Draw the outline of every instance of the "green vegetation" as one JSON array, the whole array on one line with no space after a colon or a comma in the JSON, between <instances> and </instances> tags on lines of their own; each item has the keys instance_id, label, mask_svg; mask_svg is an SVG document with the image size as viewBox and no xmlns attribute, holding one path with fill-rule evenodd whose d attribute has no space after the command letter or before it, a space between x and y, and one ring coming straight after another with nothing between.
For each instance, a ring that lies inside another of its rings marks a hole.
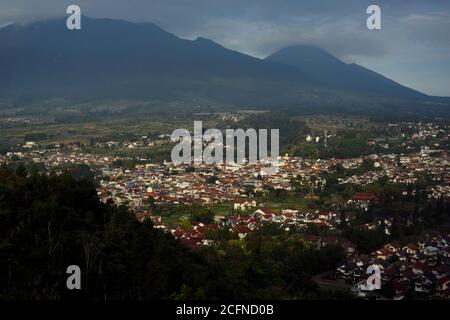
<instances>
[{"instance_id":1,"label":"green vegetation","mask_svg":"<svg viewBox=\"0 0 450 320\"><path fill-rule=\"evenodd\" d=\"M318 288L311 280L312 275L335 267L343 259L342 250L337 247L326 247L320 250L312 248L297 237L278 233L276 229L264 228L252 234L248 241L234 240L224 234L218 248L206 248L193 252L184 247L171 236L154 229L150 221L138 222L128 211L126 207L114 207L99 201L92 183L85 179L77 180L68 174L44 176L33 174L27 178L26 168L19 166L16 175L5 169L0 169L0 299L211 299L328 298L328 294L319 293ZM82 268L82 291L69 291L66 287L66 267L76 264Z\"/></svg>"}]
</instances>

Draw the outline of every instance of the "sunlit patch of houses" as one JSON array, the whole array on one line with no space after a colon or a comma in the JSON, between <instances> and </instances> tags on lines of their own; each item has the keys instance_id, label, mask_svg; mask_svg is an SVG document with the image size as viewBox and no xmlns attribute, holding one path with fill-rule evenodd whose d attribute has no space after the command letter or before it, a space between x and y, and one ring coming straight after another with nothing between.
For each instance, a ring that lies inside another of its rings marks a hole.
<instances>
[{"instance_id":1,"label":"sunlit patch of houses","mask_svg":"<svg viewBox=\"0 0 450 320\"><path fill-rule=\"evenodd\" d=\"M245 239L250 233L259 229L265 224L272 224L276 225L282 230L287 232L291 230L300 230L308 224L315 224L327 226L332 228L337 224L336 220L339 215L331 211L302 212L298 210L289 209L283 210L275 210L267 208L259 208L244 216L238 214L225 216L215 216L214 223L206 224L200 222L192 221L191 226L187 228L166 226L160 220L155 222L154 218L151 220L161 229L172 234L182 242L190 247L205 245L209 246L214 245L214 239L211 238L207 231L215 231L220 229L227 230L233 234L239 239ZM347 253L351 253L355 250L356 246L348 240L332 237L322 237L317 243L311 243L319 248L328 244L335 244L340 245L345 249ZM311 240L306 234L304 239Z\"/></svg>"},{"instance_id":2,"label":"sunlit patch of houses","mask_svg":"<svg viewBox=\"0 0 450 320\"><path fill-rule=\"evenodd\" d=\"M375 195L373 193L361 192L356 192L352 197L352 198L347 201L348 206L353 206L357 208L363 209L367 211L370 205L372 205L378 203L380 199Z\"/></svg>"}]
</instances>

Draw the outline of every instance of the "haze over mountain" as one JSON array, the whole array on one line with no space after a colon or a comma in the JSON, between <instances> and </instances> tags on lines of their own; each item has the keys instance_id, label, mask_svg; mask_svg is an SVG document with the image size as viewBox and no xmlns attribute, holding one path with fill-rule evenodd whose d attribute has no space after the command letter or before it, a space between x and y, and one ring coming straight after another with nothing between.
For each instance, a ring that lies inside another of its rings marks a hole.
<instances>
[{"instance_id":1,"label":"haze over mountain","mask_svg":"<svg viewBox=\"0 0 450 320\"><path fill-rule=\"evenodd\" d=\"M419 92L401 85L377 73L356 64L348 64L343 62L329 53L317 47L302 45L284 48L266 58L266 61L277 62L292 66L296 68L303 73L308 75L320 81L322 85L338 88L388 96L411 98L425 98L425 95Z\"/></svg>"},{"instance_id":2,"label":"haze over mountain","mask_svg":"<svg viewBox=\"0 0 450 320\"><path fill-rule=\"evenodd\" d=\"M71 101L83 101L107 99L143 99L163 101L188 101L203 100L231 105L273 106L288 105L293 107L300 106L304 108L333 107L349 110L357 110L377 106L387 107L393 104L406 108L407 104L441 104L441 100L418 92L400 85L376 73L357 65L344 63L319 48L301 46L286 48L265 59L260 59L227 49L212 41L202 38L191 40L181 39L150 23L133 23L119 20L82 18L82 30L68 31L65 25L65 19L57 19L25 25L11 25L0 29L0 98L24 101L36 101L54 98L62 98Z\"/></svg>"}]
</instances>

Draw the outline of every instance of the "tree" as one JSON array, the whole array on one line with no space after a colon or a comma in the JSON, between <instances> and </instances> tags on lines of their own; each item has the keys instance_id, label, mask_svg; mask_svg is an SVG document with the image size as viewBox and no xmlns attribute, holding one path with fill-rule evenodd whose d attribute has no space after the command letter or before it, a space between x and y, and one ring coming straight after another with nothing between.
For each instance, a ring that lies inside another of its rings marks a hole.
<instances>
[{"instance_id":1,"label":"tree","mask_svg":"<svg viewBox=\"0 0 450 320\"><path fill-rule=\"evenodd\" d=\"M246 185L245 188L245 192L247 196L250 196L255 194L255 187L252 185Z\"/></svg>"},{"instance_id":2,"label":"tree","mask_svg":"<svg viewBox=\"0 0 450 320\"><path fill-rule=\"evenodd\" d=\"M347 226L346 216L345 211L341 211L340 222L340 227L341 229L345 229Z\"/></svg>"},{"instance_id":3,"label":"tree","mask_svg":"<svg viewBox=\"0 0 450 320\"><path fill-rule=\"evenodd\" d=\"M74 179L70 174L35 175L25 178L0 168L0 298L5 299L130 299L268 299L287 298L298 299L319 295L318 287L310 278L315 274L335 268L343 259L342 247L329 246L319 249L309 247L298 235L283 233L277 225L269 226L249 235L247 239L239 239L227 229L212 231L206 235L219 242L218 247L200 247L193 251L184 246L169 233L165 233L155 228L149 218L140 223L125 206L115 206L99 201L96 190L91 181ZM82 290L69 291L65 284L66 270L69 265L78 265L82 272ZM214 216L211 211L196 210L192 216L210 219Z\"/></svg>"},{"instance_id":4,"label":"tree","mask_svg":"<svg viewBox=\"0 0 450 320\"><path fill-rule=\"evenodd\" d=\"M16 175L19 177L27 177L27 175L28 173L26 168L24 164L23 163L19 163L16 169Z\"/></svg>"},{"instance_id":5,"label":"tree","mask_svg":"<svg viewBox=\"0 0 450 320\"><path fill-rule=\"evenodd\" d=\"M70 170L71 175L76 179L82 179L89 180L93 180L95 174L88 165L84 164L79 164Z\"/></svg>"},{"instance_id":6,"label":"tree","mask_svg":"<svg viewBox=\"0 0 450 320\"><path fill-rule=\"evenodd\" d=\"M211 210L208 210L204 211L198 211L193 213L191 218L191 222L192 221L200 222L206 224L210 224L214 222L214 214Z\"/></svg>"},{"instance_id":7,"label":"tree","mask_svg":"<svg viewBox=\"0 0 450 320\"><path fill-rule=\"evenodd\" d=\"M116 207L100 202L95 189L91 182L84 180L76 180L68 174L44 176L38 175L28 178L20 177L4 170L0 170L0 281L0 297L8 299L65 299L76 298L99 299L142 299L169 298L174 292L178 292L184 283L200 294L200 289L204 287L207 277L212 277L204 259L190 252L171 236L153 228L151 221L140 222L131 215L126 207ZM66 267L74 264L80 266L83 274L83 290L68 291L65 285ZM208 294L215 295L214 289L207 287ZM191 277L198 272L203 276Z\"/></svg>"},{"instance_id":8,"label":"tree","mask_svg":"<svg viewBox=\"0 0 450 320\"><path fill-rule=\"evenodd\" d=\"M343 236L347 238L357 245L357 249L364 254L368 254L380 248L386 241L384 233L380 230L368 230L357 228L348 228L343 232Z\"/></svg>"},{"instance_id":9,"label":"tree","mask_svg":"<svg viewBox=\"0 0 450 320\"><path fill-rule=\"evenodd\" d=\"M394 239L400 239L403 235L403 230L400 219L398 213L395 213L393 217L393 219L391 229L391 238Z\"/></svg>"},{"instance_id":10,"label":"tree","mask_svg":"<svg viewBox=\"0 0 450 320\"><path fill-rule=\"evenodd\" d=\"M155 204L155 201L154 197L150 196L149 196L146 201L146 204L152 208L154 208Z\"/></svg>"},{"instance_id":11,"label":"tree","mask_svg":"<svg viewBox=\"0 0 450 320\"><path fill-rule=\"evenodd\" d=\"M211 184L215 184L218 179L216 176L210 176L206 179L206 183Z\"/></svg>"}]
</instances>

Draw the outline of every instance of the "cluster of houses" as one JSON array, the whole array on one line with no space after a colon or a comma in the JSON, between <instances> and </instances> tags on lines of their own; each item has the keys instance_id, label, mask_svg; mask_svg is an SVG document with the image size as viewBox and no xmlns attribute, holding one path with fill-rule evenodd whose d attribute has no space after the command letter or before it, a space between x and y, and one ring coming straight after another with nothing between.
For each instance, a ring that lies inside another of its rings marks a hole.
<instances>
[{"instance_id":1,"label":"cluster of houses","mask_svg":"<svg viewBox=\"0 0 450 320\"><path fill-rule=\"evenodd\" d=\"M161 134L156 137L151 138L145 135L135 139L131 141L115 141L99 142L95 143L95 147L98 148L111 150L112 149L135 149L167 145L171 144L171 136L167 134Z\"/></svg>"},{"instance_id":2,"label":"cluster of houses","mask_svg":"<svg viewBox=\"0 0 450 320\"><path fill-rule=\"evenodd\" d=\"M327 181L320 177L320 173L327 170L341 162L348 167L357 166L363 159L349 160L342 160L310 161L299 158L283 157L280 163L280 170L275 174L267 176L261 176L261 169L260 165L230 163L222 165L198 165L193 169L188 165L175 166L171 163L138 165L132 170L103 167L100 176L107 179L100 179L99 195L102 200L112 199L117 204L126 204L138 207L149 197L160 203L207 206L212 206L246 196L248 185L252 188L254 192L264 192L269 188L289 190L294 190L294 181L309 184L313 181L315 188L323 188ZM384 157L379 159L382 170L372 171L359 175L349 177L339 183L350 183L362 185L374 182L384 175L393 182L408 184L418 181L417 175L427 171L429 175L435 176L437 182L429 196L437 197L441 196L450 197L450 176L448 172L448 158L440 158L421 162L420 166L410 167L398 166L395 159ZM363 193L348 203L367 209L368 203L378 201L377 197L368 198ZM234 210L246 210L255 206L252 199L234 203Z\"/></svg>"},{"instance_id":3,"label":"cluster of houses","mask_svg":"<svg viewBox=\"0 0 450 320\"><path fill-rule=\"evenodd\" d=\"M289 190L293 190L296 183L312 185L316 189L322 189L328 182L320 174L329 170L339 164L348 169L359 167L365 158L314 160L285 156L279 158L279 171L271 175L262 174L261 165L244 163L228 163L217 165L200 164L195 166L183 165L175 165L171 162L153 163L147 159L146 164L136 165L133 169L117 168L114 163L130 159L116 156L107 156L84 152L82 146L75 144L63 147L58 145L46 147L30 143L30 148L0 156L0 163L16 160L33 162L41 165L49 171L53 170L57 172L68 165L84 164L90 166L95 171L99 183L98 194L102 201L112 200L117 204L125 204L135 207L142 207L151 196L157 203L211 206L245 196L249 186L255 192L263 192L269 188ZM347 183L359 185L365 185L376 181L382 177L387 177L390 182L408 184L413 183L425 173L437 182L429 189L431 197L450 197L449 155L445 152L439 156L432 156L428 153L417 152L400 156L393 154L369 156L375 161L376 170L350 176L339 180L341 184ZM253 203L235 203L235 210L247 209L254 207ZM362 198L361 206L365 205Z\"/></svg>"},{"instance_id":4,"label":"cluster of houses","mask_svg":"<svg viewBox=\"0 0 450 320\"><path fill-rule=\"evenodd\" d=\"M24 151L12 151L0 156L0 163L8 163L14 161L31 162L40 167L45 168L47 172L54 171L58 173L68 166L82 165L86 165L94 169L109 167L117 160L123 160L123 158L116 156L107 156L82 152L80 148L79 144L72 144L62 147L61 145L57 145L47 148L42 148L32 141L28 141L24 146Z\"/></svg>"},{"instance_id":5,"label":"cluster of houses","mask_svg":"<svg viewBox=\"0 0 450 320\"><path fill-rule=\"evenodd\" d=\"M380 199L374 194L373 193L363 192L358 192L354 194L352 198L347 201L348 206L353 206L367 211L370 205L378 203Z\"/></svg>"},{"instance_id":6,"label":"cluster of houses","mask_svg":"<svg viewBox=\"0 0 450 320\"><path fill-rule=\"evenodd\" d=\"M215 245L213 239L209 238L208 231L213 231L221 229L229 230L231 233L235 234L237 238L242 239L246 238L248 234L258 229L265 224L275 224L281 229L287 232L291 230L301 231L306 229L306 225L313 224L323 226L333 229L340 223L340 214L333 211L322 210L310 211L305 211L288 209L284 210L274 210L267 208L259 208L248 214L224 216L216 215L214 223L208 224L193 221L190 228L174 227L168 226L161 221L160 217L156 217L150 216L155 224L155 227L172 234L177 238L190 247ZM329 239L321 239L313 244L318 247L333 242L341 244L347 249L351 247L356 248L348 241L338 241L337 238L329 237ZM143 214L142 218L146 217Z\"/></svg>"},{"instance_id":7,"label":"cluster of houses","mask_svg":"<svg viewBox=\"0 0 450 320\"><path fill-rule=\"evenodd\" d=\"M398 299L416 297L420 298L431 297L450 299L450 234L445 234L434 232L424 235L420 240L403 244L396 242L389 243L368 255L359 254L356 250L348 254L346 263L338 268L335 275L337 279L342 279L352 286L351 290L360 297L367 297L371 296ZM391 297L383 297L379 290L371 290L365 285L368 277L367 268L372 265L378 266L381 272L381 286L390 285L392 293Z\"/></svg>"}]
</instances>

